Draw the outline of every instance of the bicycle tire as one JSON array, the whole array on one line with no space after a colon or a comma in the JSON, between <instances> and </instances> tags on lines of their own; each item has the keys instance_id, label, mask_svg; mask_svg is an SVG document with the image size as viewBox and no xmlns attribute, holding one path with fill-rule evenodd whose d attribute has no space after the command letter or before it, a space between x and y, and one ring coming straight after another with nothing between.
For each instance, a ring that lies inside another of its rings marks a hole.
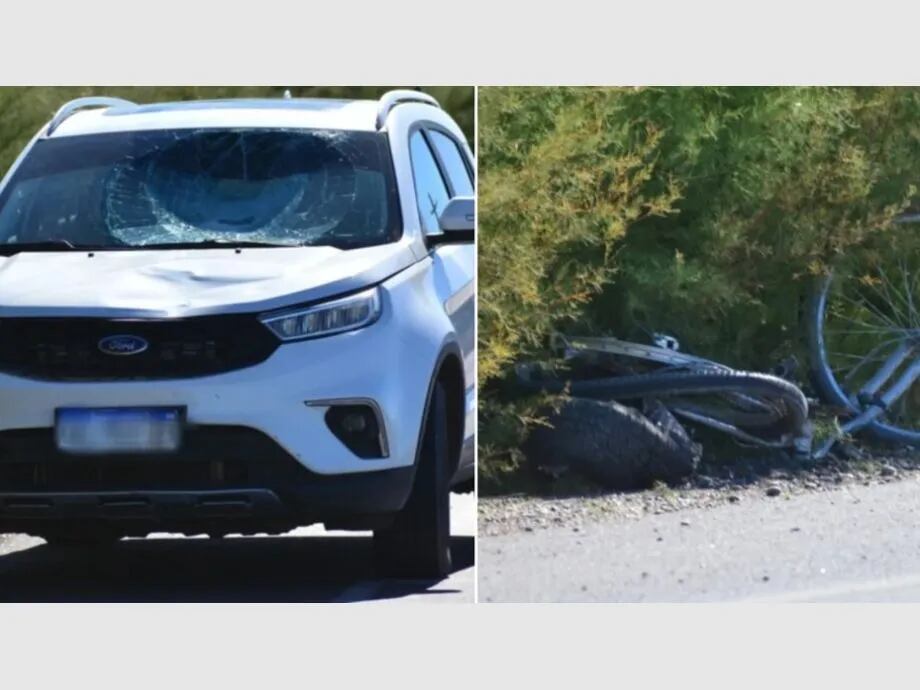
<instances>
[{"instance_id":1,"label":"bicycle tire","mask_svg":"<svg viewBox=\"0 0 920 690\"><path fill-rule=\"evenodd\" d=\"M608 369L610 375L623 376L648 373L648 371L631 371L627 368L612 368L611 363L621 360L657 364L661 370L702 372L709 371L731 371L731 367L714 361L655 346L621 340L611 337L598 338L556 335L556 340L565 343L565 358L570 361L582 361L592 366ZM695 412L721 420L730 425L743 430L765 430L775 426L784 414L768 402L740 393L731 393L721 396L730 406L724 406L716 413L711 412L712 408L694 402ZM690 409L688 405L681 404L686 409Z\"/></svg>"},{"instance_id":2,"label":"bicycle tire","mask_svg":"<svg viewBox=\"0 0 920 690\"><path fill-rule=\"evenodd\" d=\"M538 425L533 428L523 446L524 453L530 462L546 468L564 468L584 475L610 489L627 490L646 488L656 481L675 483L693 474L702 449L672 427L679 425L663 408L653 412L654 421L637 410L612 401L604 401L581 398L569 398L548 420L550 426Z\"/></svg>"},{"instance_id":3,"label":"bicycle tire","mask_svg":"<svg viewBox=\"0 0 920 690\"><path fill-rule=\"evenodd\" d=\"M816 281L808 300L805 329L812 382L821 398L827 403L845 408L855 415L863 411L850 398L837 382L828 359L824 336L824 325L828 294L833 278L832 273ZM875 420L864 428L877 439L888 442L915 445L920 444L920 430L914 431Z\"/></svg>"},{"instance_id":4,"label":"bicycle tire","mask_svg":"<svg viewBox=\"0 0 920 690\"><path fill-rule=\"evenodd\" d=\"M693 413L719 419L733 426L747 430L767 430L778 427L785 415L784 411L777 409L777 405L770 405L770 412L750 412L729 407L713 405L696 401L691 397L686 400L675 398L671 403L671 407L678 407Z\"/></svg>"},{"instance_id":5,"label":"bicycle tire","mask_svg":"<svg viewBox=\"0 0 920 690\"><path fill-rule=\"evenodd\" d=\"M732 370L703 372L655 372L630 376L568 381L559 379L523 380L523 384L533 390L541 390L551 393L562 393L567 390L574 396L596 399L664 398L678 396L735 393L742 393L768 398L783 404L788 431L799 432L804 428L808 414L808 403L802 391L792 383L772 375Z\"/></svg>"}]
</instances>

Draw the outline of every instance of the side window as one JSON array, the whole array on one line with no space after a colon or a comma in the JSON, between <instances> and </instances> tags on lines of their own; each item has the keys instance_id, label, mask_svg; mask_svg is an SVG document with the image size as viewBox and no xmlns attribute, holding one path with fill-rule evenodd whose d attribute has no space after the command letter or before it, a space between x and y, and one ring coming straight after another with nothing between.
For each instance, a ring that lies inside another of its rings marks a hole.
<instances>
[{"instance_id":1,"label":"side window","mask_svg":"<svg viewBox=\"0 0 920 690\"><path fill-rule=\"evenodd\" d=\"M449 200L448 190L434 157L421 131L416 131L410 137L410 154L412 163L416 195L423 230L427 233L439 233L438 217Z\"/></svg>"},{"instance_id":2,"label":"side window","mask_svg":"<svg viewBox=\"0 0 920 690\"><path fill-rule=\"evenodd\" d=\"M453 196L473 196L474 192L473 185L469 170L465 162L465 157L458 145L452 138L436 130L432 130L428 132L431 142L444 166L454 192Z\"/></svg>"}]
</instances>

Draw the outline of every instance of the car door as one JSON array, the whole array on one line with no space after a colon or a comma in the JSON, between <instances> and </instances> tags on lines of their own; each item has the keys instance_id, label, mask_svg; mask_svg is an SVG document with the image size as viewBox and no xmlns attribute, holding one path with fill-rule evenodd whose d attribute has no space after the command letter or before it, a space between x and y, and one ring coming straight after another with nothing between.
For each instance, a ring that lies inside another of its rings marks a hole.
<instances>
[{"instance_id":1,"label":"car door","mask_svg":"<svg viewBox=\"0 0 920 690\"><path fill-rule=\"evenodd\" d=\"M410 149L418 206L422 228L426 235L439 233L438 217L449 199L460 196L475 196L473 166L464 149L449 133L434 126L415 129L410 136ZM436 289L457 334L464 361L464 376L466 383L466 411L464 464L472 461L472 441L475 431L475 247L472 242L435 244L431 253Z\"/></svg>"}]
</instances>

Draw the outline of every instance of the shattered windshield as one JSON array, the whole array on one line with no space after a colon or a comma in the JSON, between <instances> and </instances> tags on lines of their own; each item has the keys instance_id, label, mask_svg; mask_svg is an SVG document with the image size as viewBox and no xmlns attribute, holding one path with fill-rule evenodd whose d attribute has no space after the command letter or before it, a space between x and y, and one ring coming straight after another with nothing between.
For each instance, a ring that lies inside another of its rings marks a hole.
<instances>
[{"instance_id":1,"label":"shattered windshield","mask_svg":"<svg viewBox=\"0 0 920 690\"><path fill-rule=\"evenodd\" d=\"M399 239L400 229L396 193L386 140L381 133L268 129L199 129L110 133L38 140L0 196L0 245L37 244L83 247L122 248L204 244L331 245L343 248L369 246Z\"/></svg>"}]
</instances>

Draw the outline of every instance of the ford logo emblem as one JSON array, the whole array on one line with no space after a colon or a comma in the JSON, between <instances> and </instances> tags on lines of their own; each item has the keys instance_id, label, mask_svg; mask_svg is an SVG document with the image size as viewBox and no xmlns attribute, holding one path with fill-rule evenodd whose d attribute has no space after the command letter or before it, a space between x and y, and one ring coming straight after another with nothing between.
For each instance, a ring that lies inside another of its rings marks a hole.
<instances>
[{"instance_id":1,"label":"ford logo emblem","mask_svg":"<svg viewBox=\"0 0 920 690\"><path fill-rule=\"evenodd\" d=\"M118 355L122 356L139 354L148 349L149 345L147 341L141 337L130 335L114 335L103 338L99 341L98 346L99 350L104 353L110 355Z\"/></svg>"}]
</instances>

